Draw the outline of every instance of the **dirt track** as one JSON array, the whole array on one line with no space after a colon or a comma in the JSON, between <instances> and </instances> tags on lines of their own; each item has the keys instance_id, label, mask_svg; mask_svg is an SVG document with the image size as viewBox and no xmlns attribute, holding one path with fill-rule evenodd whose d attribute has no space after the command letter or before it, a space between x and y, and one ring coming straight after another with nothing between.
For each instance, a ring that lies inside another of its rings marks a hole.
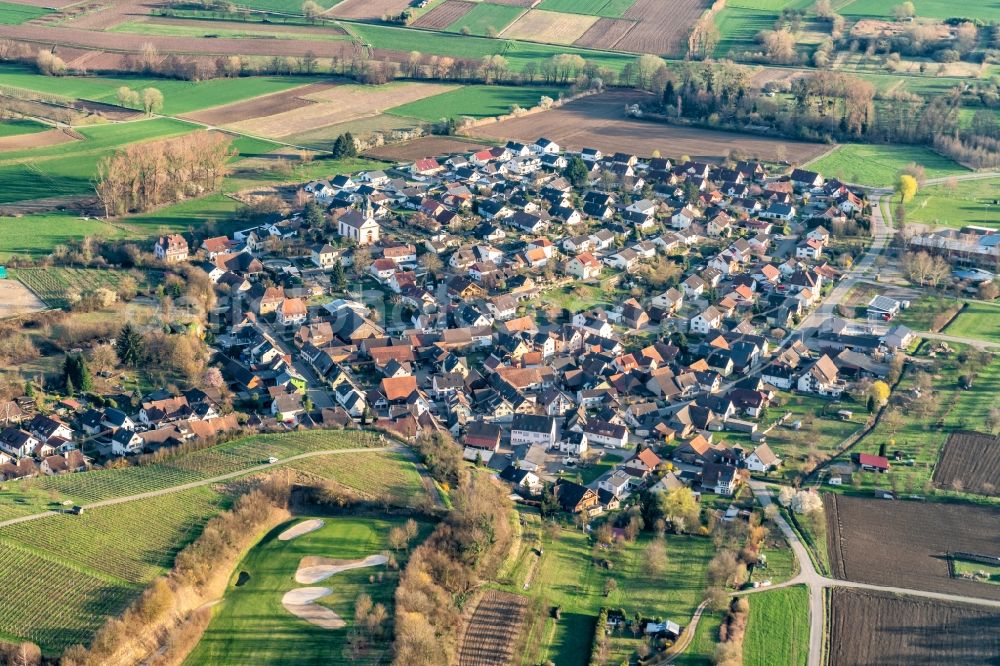
<instances>
[{"instance_id":1,"label":"dirt track","mask_svg":"<svg viewBox=\"0 0 1000 666\"><path fill-rule=\"evenodd\" d=\"M784 147L786 158L793 163L801 163L825 150L823 145L761 136L680 126L629 119L623 115L626 105L650 98L645 93L630 91L613 91L580 99L553 110L474 128L468 131L468 135L503 140L533 140L542 136L557 142L563 149L578 150L584 147L594 147L606 152L625 151L641 156L650 156L653 150L659 150L663 156L677 157L685 153L693 159L719 160L736 148L748 156L775 160L780 145Z\"/></svg>"}]
</instances>

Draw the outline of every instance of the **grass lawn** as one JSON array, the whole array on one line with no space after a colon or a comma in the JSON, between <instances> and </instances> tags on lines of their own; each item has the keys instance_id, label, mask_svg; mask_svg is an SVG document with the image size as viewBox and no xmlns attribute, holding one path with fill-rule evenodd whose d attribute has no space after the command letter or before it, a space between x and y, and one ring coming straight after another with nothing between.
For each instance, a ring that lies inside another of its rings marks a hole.
<instances>
[{"instance_id":1,"label":"grass lawn","mask_svg":"<svg viewBox=\"0 0 1000 666\"><path fill-rule=\"evenodd\" d=\"M930 331L936 317L959 304L954 298L926 293L922 293L917 299L911 301L910 307L902 311L894 321L915 330L922 331Z\"/></svg>"},{"instance_id":2,"label":"grass lawn","mask_svg":"<svg viewBox=\"0 0 1000 666\"><path fill-rule=\"evenodd\" d=\"M1000 4L993 0L968 5L956 4L947 0L921 0L916 8L917 17L936 19L959 18L978 19L984 22L993 22L1000 21ZM863 17L873 17L892 18L893 3L882 0L855 0L837 11L848 18Z\"/></svg>"},{"instance_id":3,"label":"grass lawn","mask_svg":"<svg viewBox=\"0 0 1000 666\"><path fill-rule=\"evenodd\" d=\"M756 581L770 580L772 584L777 584L790 579L798 573L798 565L793 552L777 526L771 524L761 552L766 558L766 566L758 566L753 569L751 580Z\"/></svg>"},{"instance_id":4,"label":"grass lawn","mask_svg":"<svg viewBox=\"0 0 1000 666\"><path fill-rule=\"evenodd\" d=\"M510 113L511 106L515 104L523 108L538 106L541 96L547 96L557 101L564 88L541 86L503 86L471 85L389 109L387 113L430 121L438 120L446 115L453 118L467 116L476 118L491 117Z\"/></svg>"},{"instance_id":5,"label":"grass lawn","mask_svg":"<svg viewBox=\"0 0 1000 666\"><path fill-rule=\"evenodd\" d=\"M662 615L685 626L702 598L705 586L705 571L714 548L710 538L667 535L668 569L663 576L649 576L643 566L645 549L652 537L643 533L635 543L626 544L621 553L610 555L615 567L610 570L600 568L592 562L590 536L577 529L556 528L541 531L541 543L544 553L537 564L526 591L521 577L516 575L508 589L512 592L531 595L545 600L549 605L562 607L562 617L541 638L540 661L551 660L559 666L584 665L588 663L594 624L601 606L625 608L630 615L636 611L653 616ZM615 578L618 588L608 596L603 595L607 578ZM628 653L611 655L611 663L618 663Z\"/></svg>"},{"instance_id":6,"label":"grass lawn","mask_svg":"<svg viewBox=\"0 0 1000 666\"><path fill-rule=\"evenodd\" d=\"M397 51L418 51L426 55L441 55L478 60L485 56L500 54L507 59L511 70L520 71L530 62L537 65L539 61L561 54L578 55L603 67L620 70L625 64L636 60L635 56L564 46L554 46L514 40L501 40L447 33L435 33L424 30L359 23L344 23L361 39L376 49L391 49Z\"/></svg>"},{"instance_id":7,"label":"grass lawn","mask_svg":"<svg viewBox=\"0 0 1000 666\"><path fill-rule=\"evenodd\" d=\"M965 307L957 317L944 329L943 333L956 336L979 339L1000 343L1000 306L976 301L967 303Z\"/></svg>"},{"instance_id":8,"label":"grass lawn","mask_svg":"<svg viewBox=\"0 0 1000 666\"><path fill-rule=\"evenodd\" d=\"M53 10L46 8L6 2L0 2L0 24L7 25L18 25L45 15L52 13Z\"/></svg>"},{"instance_id":9,"label":"grass lawn","mask_svg":"<svg viewBox=\"0 0 1000 666\"><path fill-rule=\"evenodd\" d=\"M809 616L809 594L806 586L796 586L749 595L750 611L743 647L743 662L745 666L766 666L772 664L780 664L788 666L806 665L808 656Z\"/></svg>"},{"instance_id":10,"label":"grass lawn","mask_svg":"<svg viewBox=\"0 0 1000 666\"><path fill-rule=\"evenodd\" d=\"M806 9L813 4L808 0L731 0L726 3L726 7L733 7L763 11L779 12L783 9Z\"/></svg>"},{"instance_id":11,"label":"grass lawn","mask_svg":"<svg viewBox=\"0 0 1000 666\"><path fill-rule=\"evenodd\" d=\"M741 52L756 48L756 35L762 30L773 30L775 22L779 19L779 12L774 10L764 10L727 6L713 16L720 33L720 38L714 52L716 57L726 57L730 51Z\"/></svg>"},{"instance_id":12,"label":"grass lawn","mask_svg":"<svg viewBox=\"0 0 1000 666\"><path fill-rule=\"evenodd\" d=\"M586 485L597 479L599 477L612 469L623 460L622 456L615 454L608 453L600 458L599 462L583 467L579 467L579 474L581 478L581 482Z\"/></svg>"},{"instance_id":13,"label":"grass lawn","mask_svg":"<svg viewBox=\"0 0 1000 666\"><path fill-rule=\"evenodd\" d=\"M50 254L56 245L63 244L89 236L111 239L120 238L125 236L121 230L102 221L94 219L85 220L75 214L66 212L52 212L54 213L35 214L18 217L0 217L0 260L6 260L14 255L37 257Z\"/></svg>"},{"instance_id":14,"label":"grass lawn","mask_svg":"<svg viewBox=\"0 0 1000 666\"><path fill-rule=\"evenodd\" d=\"M127 123L100 125L78 128L84 140L44 147L0 154L0 181L5 185L0 191L0 204L57 196L93 194L93 179L99 160L126 144L181 135L197 128L192 124L168 118L158 118Z\"/></svg>"},{"instance_id":15,"label":"grass lawn","mask_svg":"<svg viewBox=\"0 0 1000 666\"><path fill-rule=\"evenodd\" d=\"M986 564L958 558L952 558L953 566L956 574L971 574L978 577L979 581L990 584L1000 585L1000 566ZM985 577L981 575L985 573Z\"/></svg>"},{"instance_id":16,"label":"grass lawn","mask_svg":"<svg viewBox=\"0 0 1000 666\"><path fill-rule=\"evenodd\" d=\"M291 464L292 468L309 475L333 481L362 493L370 498L388 496L412 505L427 496L416 467L408 456L394 452L355 453L348 458L342 455L319 456L298 461Z\"/></svg>"},{"instance_id":17,"label":"grass lawn","mask_svg":"<svg viewBox=\"0 0 1000 666\"><path fill-rule=\"evenodd\" d=\"M293 183L300 183L321 178L328 178L334 175L353 173L364 170L372 170L385 168L387 162L359 157L340 160L319 159L306 163L289 163L290 167L289 171L277 171L273 160L264 162L250 160L234 163L232 171L223 184L223 192L235 192L243 189Z\"/></svg>"},{"instance_id":18,"label":"grass lawn","mask_svg":"<svg viewBox=\"0 0 1000 666\"><path fill-rule=\"evenodd\" d=\"M681 666L711 666L715 663L713 656L719 637L719 632L724 614L723 612L716 612L706 608L701 617L693 639L685 652L678 656L672 663Z\"/></svg>"},{"instance_id":19,"label":"grass lawn","mask_svg":"<svg viewBox=\"0 0 1000 666\"><path fill-rule=\"evenodd\" d=\"M0 86L6 85L75 99L80 98L108 103L117 104L116 92L119 87L126 86L135 89L154 87L160 90L164 96L163 114L173 115L230 103L284 90L316 81L316 77L296 76L277 76L222 78L195 82L137 76L91 77L70 76L50 77L39 74L31 67L4 63L0 68Z\"/></svg>"},{"instance_id":20,"label":"grass lawn","mask_svg":"<svg viewBox=\"0 0 1000 666\"><path fill-rule=\"evenodd\" d=\"M35 133L51 129L51 126L28 119L7 119L0 122L0 137L7 136L21 135Z\"/></svg>"},{"instance_id":21,"label":"grass lawn","mask_svg":"<svg viewBox=\"0 0 1000 666\"><path fill-rule=\"evenodd\" d=\"M557 12L571 13L613 18L619 18L634 4L635 0L544 0L536 7L539 9Z\"/></svg>"},{"instance_id":22,"label":"grass lawn","mask_svg":"<svg viewBox=\"0 0 1000 666\"><path fill-rule=\"evenodd\" d=\"M613 304L614 294L605 290L598 284L592 284L576 282L571 284L547 290L544 294L543 302L563 308L574 314L590 308L600 304Z\"/></svg>"},{"instance_id":23,"label":"grass lawn","mask_svg":"<svg viewBox=\"0 0 1000 666\"><path fill-rule=\"evenodd\" d=\"M263 666L294 663L298 665L363 664L385 663L391 644L391 621L386 623L384 637L373 641L373 646L361 657L353 656L346 645L347 634L353 627L353 609L355 600L362 592L391 609L399 572L382 565L341 572L316 585L330 588L331 594L319 600L321 604L333 610L347 622L346 628L335 630L320 628L290 614L280 602L287 591L303 586L295 582L294 575L303 556L317 556L348 560L357 560L386 551L388 530L406 520L346 516L323 518L325 525L320 529L288 541L278 541L277 536L297 520L276 527L249 551L238 567L222 601L214 610L210 625L195 649L184 663L190 666L202 664L216 666L253 664ZM430 531L430 525L424 524L418 542Z\"/></svg>"},{"instance_id":24,"label":"grass lawn","mask_svg":"<svg viewBox=\"0 0 1000 666\"><path fill-rule=\"evenodd\" d=\"M893 145L845 144L809 165L809 169L820 172L826 177L835 177L849 182L878 187L888 187L894 185L899 171L910 163L916 163L925 167L927 178L937 178L969 172L966 168L926 148L918 146Z\"/></svg>"},{"instance_id":25,"label":"grass lawn","mask_svg":"<svg viewBox=\"0 0 1000 666\"><path fill-rule=\"evenodd\" d=\"M961 227L967 225L973 225L996 228L1000 228L1000 205L993 203L998 197L1000 190L1000 178L978 180L958 181L951 185L945 184L928 186L918 192L914 198L906 207L906 217L908 222L920 223L934 226Z\"/></svg>"},{"instance_id":26,"label":"grass lawn","mask_svg":"<svg viewBox=\"0 0 1000 666\"><path fill-rule=\"evenodd\" d=\"M447 32L461 32L465 27L472 35L486 35L492 30L498 33L508 26L524 12L526 8L509 5L499 5L482 2L475 5L470 11L447 27Z\"/></svg>"}]
</instances>

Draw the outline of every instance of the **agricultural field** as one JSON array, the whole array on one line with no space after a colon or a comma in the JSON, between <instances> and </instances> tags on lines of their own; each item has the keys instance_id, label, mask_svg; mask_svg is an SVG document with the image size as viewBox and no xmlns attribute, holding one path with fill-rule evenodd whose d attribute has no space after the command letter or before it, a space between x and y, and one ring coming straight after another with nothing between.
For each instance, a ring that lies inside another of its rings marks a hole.
<instances>
[{"instance_id":1,"label":"agricultural field","mask_svg":"<svg viewBox=\"0 0 1000 666\"><path fill-rule=\"evenodd\" d=\"M120 614L137 594L137 589L116 584L95 573L87 573L56 558L46 557L19 545L0 540L0 574L5 582L4 609L0 616L0 638L8 640L29 640L37 644L48 654L57 654L70 644L87 642L108 616Z\"/></svg>"},{"instance_id":2,"label":"agricultural field","mask_svg":"<svg viewBox=\"0 0 1000 666\"><path fill-rule=\"evenodd\" d=\"M39 552L44 556L61 559L71 565L135 585L145 584L170 567L177 552L199 534L202 524L225 507L225 497L206 487L166 494L160 497L127 502L91 509L81 516L62 514L0 528L0 541L13 542Z\"/></svg>"},{"instance_id":3,"label":"agricultural field","mask_svg":"<svg viewBox=\"0 0 1000 666\"><path fill-rule=\"evenodd\" d=\"M505 38L529 40L557 44L572 44L582 37L593 25L597 21L597 17L580 14L573 14L540 10L536 9L526 13L506 30L503 34Z\"/></svg>"},{"instance_id":4,"label":"agricultural field","mask_svg":"<svg viewBox=\"0 0 1000 666\"><path fill-rule=\"evenodd\" d=\"M388 109L387 114L414 118L426 121L436 121L445 116L456 118L466 116L476 118L493 117L510 113L513 104L525 109L537 106L544 95L556 101L565 92L564 88L545 86L500 86L470 85Z\"/></svg>"},{"instance_id":5,"label":"agricultural field","mask_svg":"<svg viewBox=\"0 0 1000 666\"><path fill-rule=\"evenodd\" d=\"M538 642L538 661L552 660L559 664L584 666L589 658L590 642L578 640L580 636L591 636L598 612L602 606L625 608L628 613L641 612L653 616L662 615L685 626L700 602L706 583L706 569L714 548L712 542L705 538L668 535L666 539L668 566L665 575L651 578L644 569L645 549L652 537L643 533L634 543L626 544L621 555L616 556L613 570L600 569L592 560L590 537L577 529L539 530L534 539L522 538L523 554L519 557L509 584L503 588L515 594L526 594L543 600L549 605L562 607L562 618L557 621L548 618ZM613 664L629 655L636 646L622 644L623 654L610 654L609 659ZM616 579L617 589L608 596L603 595L607 578ZM540 547L544 553L539 559L533 550ZM524 512L525 519L535 518L535 514Z\"/></svg>"},{"instance_id":6,"label":"agricultural field","mask_svg":"<svg viewBox=\"0 0 1000 666\"><path fill-rule=\"evenodd\" d=\"M37 295L15 279L0 279L0 320L27 313L43 310L48 307Z\"/></svg>"},{"instance_id":7,"label":"agricultural field","mask_svg":"<svg viewBox=\"0 0 1000 666\"><path fill-rule=\"evenodd\" d=\"M306 39L324 41L348 41L352 38L346 33L331 30L306 32L301 29L278 30L260 28L256 29L239 27L235 24L223 23L217 26L200 24L182 24L145 21L126 21L107 31L111 33L124 33L137 35L186 37L202 39L262 39L285 40Z\"/></svg>"},{"instance_id":8,"label":"agricultural field","mask_svg":"<svg viewBox=\"0 0 1000 666\"><path fill-rule=\"evenodd\" d=\"M52 10L47 8L7 2L0 2L0 24L5 25L18 25L46 15L52 13Z\"/></svg>"},{"instance_id":9,"label":"agricultural field","mask_svg":"<svg viewBox=\"0 0 1000 666\"><path fill-rule=\"evenodd\" d=\"M459 138L436 136L428 136L407 143L382 146L367 152L368 156L395 162L413 161L419 159L432 156L441 156L459 152L476 152L485 146L481 143L466 141Z\"/></svg>"},{"instance_id":10,"label":"agricultural field","mask_svg":"<svg viewBox=\"0 0 1000 666\"><path fill-rule=\"evenodd\" d=\"M51 129L51 126L28 119L7 119L0 121L0 137L16 136L41 132Z\"/></svg>"},{"instance_id":11,"label":"agricultural field","mask_svg":"<svg viewBox=\"0 0 1000 666\"><path fill-rule=\"evenodd\" d=\"M418 471L412 460L406 454L395 452L355 453L349 456L337 454L313 457L291 463L289 467L309 476L330 480L358 492L371 499L389 497L401 502L414 505L427 497Z\"/></svg>"},{"instance_id":12,"label":"agricultural field","mask_svg":"<svg viewBox=\"0 0 1000 666\"><path fill-rule=\"evenodd\" d=\"M934 471L933 479L935 486L950 489L962 488L967 492L997 496L1000 492L1000 438L983 433L968 431L957 431L949 435Z\"/></svg>"},{"instance_id":13,"label":"agricultural field","mask_svg":"<svg viewBox=\"0 0 1000 666\"><path fill-rule=\"evenodd\" d=\"M494 35L501 32L524 12L523 8L509 5L491 4L487 2L480 2L447 26L446 30L450 32L461 32L474 35Z\"/></svg>"},{"instance_id":14,"label":"agricultural field","mask_svg":"<svg viewBox=\"0 0 1000 666\"><path fill-rule=\"evenodd\" d=\"M834 588L831 593L829 666L852 666L856 664L928 664L945 663L956 666L976 666L995 662L1000 650L1000 634L995 630L1000 622L1000 613L997 609L888 594L874 591Z\"/></svg>"},{"instance_id":15,"label":"agricultural field","mask_svg":"<svg viewBox=\"0 0 1000 666\"><path fill-rule=\"evenodd\" d=\"M809 646L809 592L805 586L797 585L790 587L749 595L750 611L743 646L743 662L745 666L767 666L771 664L780 664L790 666L802 666L807 663Z\"/></svg>"},{"instance_id":16,"label":"agricultural field","mask_svg":"<svg viewBox=\"0 0 1000 666\"><path fill-rule=\"evenodd\" d=\"M383 17L398 15L410 6L410 0L344 0L337 3L327 15L331 17L359 20L381 21Z\"/></svg>"},{"instance_id":17,"label":"agricultural field","mask_svg":"<svg viewBox=\"0 0 1000 666\"><path fill-rule=\"evenodd\" d=\"M917 7L917 17L942 20L950 18L959 18L978 19L986 23L1000 21L1000 5L993 0L967 5L957 4L948 0L922 0ZM843 15L848 18L863 17L892 18L892 5L878 0L853 0L838 10Z\"/></svg>"},{"instance_id":18,"label":"agricultural field","mask_svg":"<svg viewBox=\"0 0 1000 666\"><path fill-rule=\"evenodd\" d=\"M997 321L1000 316L1000 306L985 302L977 301L968 301L957 316L941 332L954 336L984 340L1000 344L1000 326Z\"/></svg>"},{"instance_id":19,"label":"agricultural field","mask_svg":"<svg viewBox=\"0 0 1000 666\"><path fill-rule=\"evenodd\" d=\"M555 12L575 13L608 18L619 18L634 4L635 0L544 0L538 5L539 9Z\"/></svg>"},{"instance_id":20,"label":"agricultural field","mask_svg":"<svg viewBox=\"0 0 1000 666\"><path fill-rule=\"evenodd\" d=\"M778 153L784 151L786 158L795 164L800 164L820 154L826 148L821 144L778 140L758 136L624 119L621 110L627 104L639 102L647 98L646 94L630 91L615 91L584 97L549 111L471 129L469 135L501 141L510 139L533 141L542 135L556 142L565 150L579 150L585 147L594 147L606 152L624 151L647 157L656 149L665 156L676 157L684 153L694 159L718 161L735 148L758 159L774 159Z\"/></svg>"},{"instance_id":21,"label":"agricultural field","mask_svg":"<svg viewBox=\"0 0 1000 666\"><path fill-rule=\"evenodd\" d=\"M301 431L293 433L253 435L191 453L178 456L161 463L117 469L109 469L44 478L37 481L35 487L84 503L88 503L162 489L227 474L234 474L265 463L272 456L280 458L315 451L376 446L379 442L371 433L356 431Z\"/></svg>"},{"instance_id":22,"label":"agricultural field","mask_svg":"<svg viewBox=\"0 0 1000 666\"><path fill-rule=\"evenodd\" d=\"M355 560L382 553L387 549L386 537L390 528L405 521L401 518L380 518L356 516L320 517L326 524L319 529L284 542L276 537L293 523L282 524L265 535L246 555L237 568L221 603L214 608L211 623L200 641L185 663L191 666L206 665L217 666L253 664L261 666L288 664L289 655L293 654L296 665L341 665L362 666L383 663L391 642L391 619L385 623L383 636L361 654L353 654L346 644L346 636L354 627L354 601L362 593L368 594L375 603L382 603L391 611L399 570L383 565L340 572L323 582L330 590L330 594L318 600L319 604L334 611L348 623L343 629L326 629L296 618L283 607L281 601L284 593L296 587L293 577L304 557L316 557ZM431 525L422 522L417 544L430 532ZM396 553L400 567L405 566L405 553Z\"/></svg>"},{"instance_id":23,"label":"agricultural field","mask_svg":"<svg viewBox=\"0 0 1000 666\"><path fill-rule=\"evenodd\" d=\"M115 289L123 276L129 274L124 271L109 269L91 269L55 267L40 269L19 269L13 274L51 308L63 308L69 304L68 295L73 292L79 296L86 292L101 288ZM140 272L134 274L140 287L144 278Z\"/></svg>"},{"instance_id":24,"label":"agricultural field","mask_svg":"<svg viewBox=\"0 0 1000 666\"><path fill-rule=\"evenodd\" d=\"M919 190L916 196L906 207L906 218L908 223L926 224L932 227L958 227L973 225L1000 229L1000 204L994 203L998 198L997 192L1000 191L1000 178L957 181L951 183L931 185Z\"/></svg>"},{"instance_id":25,"label":"agricultural field","mask_svg":"<svg viewBox=\"0 0 1000 666\"><path fill-rule=\"evenodd\" d=\"M537 66L539 61L561 54L578 55L597 64L618 71L627 63L635 61L635 57L631 55L561 46L531 43L509 39L499 40L449 33L432 33L422 30L361 23L351 24L351 31L375 49L402 52L417 51L423 54L441 55L478 60L490 55L503 55L507 60L512 71L521 71L529 62Z\"/></svg>"},{"instance_id":26,"label":"agricultural field","mask_svg":"<svg viewBox=\"0 0 1000 666\"><path fill-rule=\"evenodd\" d=\"M932 179L968 173L968 169L922 146L845 144L819 159L809 164L810 169L822 173L826 178L834 177L849 182L875 187L891 187L895 184L899 171L911 163L919 164L925 168L927 178Z\"/></svg>"},{"instance_id":27,"label":"agricultural field","mask_svg":"<svg viewBox=\"0 0 1000 666\"><path fill-rule=\"evenodd\" d=\"M225 126L231 129L269 138L280 138L312 131L362 118L375 116L391 107L419 100L456 89L454 85L417 82L399 82L380 86L348 85L331 87L309 93L301 97L309 103L301 107L272 114L240 120Z\"/></svg>"},{"instance_id":28,"label":"agricultural field","mask_svg":"<svg viewBox=\"0 0 1000 666\"><path fill-rule=\"evenodd\" d=\"M675 2L666 3L659 0L636 0L621 17L639 22L620 43L620 48L635 52L678 57L686 53L688 36L691 27L710 4L704 0L679 0Z\"/></svg>"},{"instance_id":29,"label":"agricultural field","mask_svg":"<svg viewBox=\"0 0 1000 666\"><path fill-rule=\"evenodd\" d=\"M89 126L78 128L83 140L39 148L0 154L0 180L5 186L0 193L0 204L59 196L89 194L93 192L92 178L100 159L127 144L182 135L198 128L194 125L170 118L158 118L127 123Z\"/></svg>"},{"instance_id":30,"label":"agricultural field","mask_svg":"<svg viewBox=\"0 0 1000 666\"><path fill-rule=\"evenodd\" d=\"M489 589L478 602L467 625L459 647L458 660L462 666L493 666L510 663L514 647L518 638L529 602L527 597Z\"/></svg>"},{"instance_id":31,"label":"agricultural field","mask_svg":"<svg viewBox=\"0 0 1000 666\"><path fill-rule=\"evenodd\" d=\"M0 68L0 86L8 86L75 99L84 99L117 105L116 91L122 86L138 89L154 86L164 94L164 114L175 115L252 98L315 82L315 78L300 76L280 76L221 78L195 82L156 78L121 76L84 77L80 76L47 77L26 66L3 64Z\"/></svg>"},{"instance_id":32,"label":"agricultural field","mask_svg":"<svg viewBox=\"0 0 1000 666\"><path fill-rule=\"evenodd\" d=\"M432 30L444 30L458 21L477 6L477 3L464 0L445 0L420 16L412 25L416 27Z\"/></svg>"},{"instance_id":33,"label":"agricultural field","mask_svg":"<svg viewBox=\"0 0 1000 666\"><path fill-rule=\"evenodd\" d=\"M635 26L636 22L624 19L599 18L574 44L578 46L605 49L612 49Z\"/></svg>"},{"instance_id":34,"label":"agricultural field","mask_svg":"<svg viewBox=\"0 0 1000 666\"><path fill-rule=\"evenodd\" d=\"M236 5L242 7L263 12L274 12L286 14L301 14L302 10L302 3L292 0L239 0ZM317 0L317 2L323 9L330 9L338 4L343 0Z\"/></svg>"},{"instance_id":35,"label":"agricultural field","mask_svg":"<svg viewBox=\"0 0 1000 666\"><path fill-rule=\"evenodd\" d=\"M1000 587L950 577L946 554L957 551L992 556L996 551L995 535L1000 534L1000 510L989 507L955 503L935 503L912 501L890 501L829 493L824 495L829 538L828 549L833 575L838 578L873 584L1000 600Z\"/></svg>"}]
</instances>

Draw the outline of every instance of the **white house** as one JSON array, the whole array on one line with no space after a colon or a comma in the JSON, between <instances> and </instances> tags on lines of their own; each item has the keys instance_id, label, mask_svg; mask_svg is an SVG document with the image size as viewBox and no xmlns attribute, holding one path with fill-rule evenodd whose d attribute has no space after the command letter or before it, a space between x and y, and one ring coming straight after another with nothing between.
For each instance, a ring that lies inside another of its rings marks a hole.
<instances>
[{"instance_id":1,"label":"white house","mask_svg":"<svg viewBox=\"0 0 1000 666\"><path fill-rule=\"evenodd\" d=\"M599 277L601 270L601 263L590 252L583 252L567 261L565 267L566 272L582 280L587 280Z\"/></svg>"},{"instance_id":2,"label":"white house","mask_svg":"<svg viewBox=\"0 0 1000 666\"><path fill-rule=\"evenodd\" d=\"M755 472L766 472L780 465L781 462L766 443L758 446L746 457L745 462L748 469Z\"/></svg>"},{"instance_id":3,"label":"white house","mask_svg":"<svg viewBox=\"0 0 1000 666\"><path fill-rule=\"evenodd\" d=\"M722 319L722 314L713 306L709 306L705 310L691 318L689 324L689 328L690 332L703 335L707 334L712 330L717 328L721 325Z\"/></svg>"},{"instance_id":4,"label":"white house","mask_svg":"<svg viewBox=\"0 0 1000 666\"><path fill-rule=\"evenodd\" d=\"M624 448L628 445L629 431L625 426L597 419L589 419L583 427L583 432L587 437L588 442L592 444L596 444L612 448Z\"/></svg>"},{"instance_id":5,"label":"white house","mask_svg":"<svg viewBox=\"0 0 1000 666\"><path fill-rule=\"evenodd\" d=\"M554 446L557 440L557 422L553 417L530 414L515 414L511 424L511 445L532 444L542 444L548 447Z\"/></svg>"},{"instance_id":6,"label":"white house","mask_svg":"<svg viewBox=\"0 0 1000 666\"><path fill-rule=\"evenodd\" d=\"M845 383L838 378L838 369L830 357L824 354L809 368L798 378L797 389L802 392L813 393L829 397L839 397L845 389Z\"/></svg>"},{"instance_id":7,"label":"white house","mask_svg":"<svg viewBox=\"0 0 1000 666\"><path fill-rule=\"evenodd\" d=\"M616 470L607 478L599 481L598 488L610 493L616 498L621 498L627 494L630 481L632 477L627 473L621 470Z\"/></svg>"}]
</instances>

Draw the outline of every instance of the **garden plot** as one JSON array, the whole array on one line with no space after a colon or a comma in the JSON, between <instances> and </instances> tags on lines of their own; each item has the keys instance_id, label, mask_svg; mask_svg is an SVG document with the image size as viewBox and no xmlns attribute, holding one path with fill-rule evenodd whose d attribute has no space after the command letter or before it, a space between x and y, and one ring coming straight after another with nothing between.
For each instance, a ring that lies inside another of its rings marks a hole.
<instances>
[{"instance_id":1,"label":"garden plot","mask_svg":"<svg viewBox=\"0 0 1000 666\"><path fill-rule=\"evenodd\" d=\"M531 10L524 15L503 31L502 36L509 39L522 39L526 40L567 45L572 44L583 36L597 21L599 17L577 14L572 14L539 10Z\"/></svg>"},{"instance_id":2,"label":"garden plot","mask_svg":"<svg viewBox=\"0 0 1000 666\"><path fill-rule=\"evenodd\" d=\"M22 283L16 280L2 279L0 283L0 319L43 310L47 307L42 300Z\"/></svg>"},{"instance_id":3,"label":"garden plot","mask_svg":"<svg viewBox=\"0 0 1000 666\"><path fill-rule=\"evenodd\" d=\"M948 438L934 471L933 480L935 486L947 489L962 489L967 492L978 493L995 496L1000 495L1000 438L982 433L967 431L952 432Z\"/></svg>"},{"instance_id":4,"label":"garden plot","mask_svg":"<svg viewBox=\"0 0 1000 666\"><path fill-rule=\"evenodd\" d=\"M510 663L513 653L513 649L520 631L529 602L529 598L495 590L488 590L477 605L467 625L460 645L458 662L460 666L501 666Z\"/></svg>"}]
</instances>

